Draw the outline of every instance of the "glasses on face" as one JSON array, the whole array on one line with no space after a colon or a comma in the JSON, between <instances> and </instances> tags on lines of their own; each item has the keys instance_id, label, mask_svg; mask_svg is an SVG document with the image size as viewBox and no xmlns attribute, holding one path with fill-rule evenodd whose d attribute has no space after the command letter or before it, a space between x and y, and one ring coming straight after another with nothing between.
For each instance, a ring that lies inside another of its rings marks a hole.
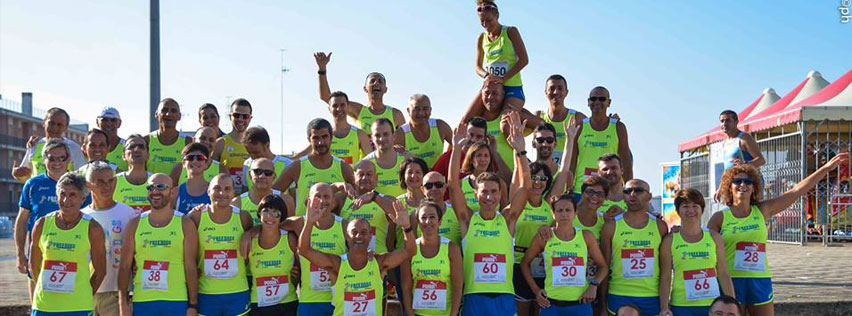
<instances>
[{"instance_id":1,"label":"glasses on face","mask_svg":"<svg viewBox=\"0 0 852 316\"><path fill-rule=\"evenodd\" d=\"M207 158L205 155L201 154L188 154L182 159L185 161L201 161L203 162L207 160Z\"/></svg>"},{"instance_id":2,"label":"glasses on face","mask_svg":"<svg viewBox=\"0 0 852 316\"><path fill-rule=\"evenodd\" d=\"M264 176L270 177L274 175L274 170L255 168L257 169L252 169L252 172L257 176L263 175Z\"/></svg>"},{"instance_id":3,"label":"glasses on face","mask_svg":"<svg viewBox=\"0 0 852 316\"><path fill-rule=\"evenodd\" d=\"M497 7L493 5L489 4L484 4L484 5L477 7L477 12L481 12L479 13L489 10L496 9Z\"/></svg>"},{"instance_id":4,"label":"glasses on face","mask_svg":"<svg viewBox=\"0 0 852 316\"><path fill-rule=\"evenodd\" d=\"M642 193L647 192L647 190L641 187L629 187L623 189L623 192L625 195L629 195L635 192L635 193L639 194Z\"/></svg>"},{"instance_id":5,"label":"glasses on face","mask_svg":"<svg viewBox=\"0 0 852 316\"><path fill-rule=\"evenodd\" d=\"M147 192L161 191L159 192L167 190L169 187L169 185L167 184L161 183L157 183L155 184L150 184L146 186Z\"/></svg>"},{"instance_id":6,"label":"glasses on face","mask_svg":"<svg viewBox=\"0 0 852 316\"><path fill-rule=\"evenodd\" d=\"M261 216L269 216L277 218L280 218L282 214L281 210L269 208L265 208L258 211Z\"/></svg>"},{"instance_id":7,"label":"glasses on face","mask_svg":"<svg viewBox=\"0 0 852 316\"><path fill-rule=\"evenodd\" d=\"M59 162L65 163L68 159L68 156L66 155L60 156L56 156L46 155L47 160L52 163Z\"/></svg>"},{"instance_id":8,"label":"glasses on face","mask_svg":"<svg viewBox=\"0 0 852 316\"><path fill-rule=\"evenodd\" d=\"M251 115L252 114L234 112L230 115L235 119L248 119Z\"/></svg>"},{"instance_id":9,"label":"glasses on face","mask_svg":"<svg viewBox=\"0 0 852 316\"><path fill-rule=\"evenodd\" d=\"M551 144L555 142L556 141L555 137L538 137L534 139L536 140L536 142L541 143L545 143Z\"/></svg>"},{"instance_id":10,"label":"glasses on face","mask_svg":"<svg viewBox=\"0 0 852 316\"><path fill-rule=\"evenodd\" d=\"M598 191L590 189L586 189L588 190L583 191L583 195L588 195L589 197L596 198L603 198L605 195L606 194L602 191Z\"/></svg>"},{"instance_id":11,"label":"glasses on face","mask_svg":"<svg viewBox=\"0 0 852 316\"><path fill-rule=\"evenodd\" d=\"M548 179L546 176L540 175L532 175L531 178L531 180L536 181L540 181L544 182L549 180Z\"/></svg>"},{"instance_id":12,"label":"glasses on face","mask_svg":"<svg viewBox=\"0 0 852 316\"><path fill-rule=\"evenodd\" d=\"M97 117L103 122L116 122L119 120L116 118L111 118L113 117L106 118L108 117Z\"/></svg>"},{"instance_id":13,"label":"glasses on face","mask_svg":"<svg viewBox=\"0 0 852 316\"><path fill-rule=\"evenodd\" d=\"M754 180L750 178L736 178L732 179L732 184L740 186L744 185L748 185L750 186L754 184Z\"/></svg>"},{"instance_id":14,"label":"glasses on face","mask_svg":"<svg viewBox=\"0 0 852 316\"><path fill-rule=\"evenodd\" d=\"M591 102L600 101L602 102L607 100L609 98L605 97L601 96L602 97L589 97L588 100L589 101Z\"/></svg>"},{"instance_id":15,"label":"glasses on face","mask_svg":"<svg viewBox=\"0 0 852 316\"><path fill-rule=\"evenodd\" d=\"M427 182L429 183L425 183L424 186L427 190L430 190L434 188L440 189L444 187L444 183L442 182Z\"/></svg>"}]
</instances>

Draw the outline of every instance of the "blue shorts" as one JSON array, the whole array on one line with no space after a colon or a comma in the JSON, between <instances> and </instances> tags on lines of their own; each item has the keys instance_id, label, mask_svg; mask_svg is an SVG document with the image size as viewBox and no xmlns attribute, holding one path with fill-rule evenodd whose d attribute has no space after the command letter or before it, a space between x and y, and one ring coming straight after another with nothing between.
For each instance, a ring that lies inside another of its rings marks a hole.
<instances>
[{"instance_id":1,"label":"blue shorts","mask_svg":"<svg viewBox=\"0 0 852 316\"><path fill-rule=\"evenodd\" d=\"M771 278L731 278L736 295L736 299L743 305L750 306L755 306L764 305L773 302L774 298L774 294L772 286Z\"/></svg>"},{"instance_id":2,"label":"blue shorts","mask_svg":"<svg viewBox=\"0 0 852 316\"><path fill-rule=\"evenodd\" d=\"M640 314L643 316L649 316L658 315L660 312L660 302L659 297L634 297L611 294L607 294L607 308L610 313L617 314L618 308L628 303L634 304L640 308Z\"/></svg>"},{"instance_id":3,"label":"blue shorts","mask_svg":"<svg viewBox=\"0 0 852 316\"><path fill-rule=\"evenodd\" d=\"M31 316L89 316L93 315L93 311L86 311L64 312L45 312L41 311L33 310L31 314Z\"/></svg>"},{"instance_id":4,"label":"blue shorts","mask_svg":"<svg viewBox=\"0 0 852 316\"><path fill-rule=\"evenodd\" d=\"M683 306L685 307L677 306L670 306L670 310L671 310L674 316L704 316L709 315L710 306Z\"/></svg>"},{"instance_id":5,"label":"blue shorts","mask_svg":"<svg viewBox=\"0 0 852 316\"><path fill-rule=\"evenodd\" d=\"M521 99L519 100L525 101L525 97L524 92L522 86L507 86L503 85L504 93L504 99L509 98L511 97Z\"/></svg>"},{"instance_id":6,"label":"blue shorts","mask_svg":"<svg viewBox=\"0 0 852 316\"><path fill-rule=\"evenodd\" d=\"M576 305L568 306L557 306L553 304L548 308L541 308L538 316L561 316L559 315L593 316L593 311L591 303L584 303Z\"/></svg>"},{"instance_id":7,"label":"blue shorts","mask_svg":"<svg viewBox=\"0 0 852 316\"><path fill-rule=\"evenodd\" d=\"M188 306L188 301L147 301L145 302L132 302L133 310L133 316L151 316L174 315L184 315Z\"/></svg>"},{"instance_id":8,"label":"blue shorts","mask_svg":"<svg viewBox=\"0 0 852 316\"><path fill-rule=\"evenodd\" d=\"M250 304L250 291L245 291L243 292L225 294L198 294L198 314L206 316L237 316L246 314L249 312Z\"/></svg>"},{"instance_id":9,"label":"blue shorts","mask_svg":"<svg viewBox=\"0 0 852 316\"><path fill-rule=\"evenodd\" d=\"M329 301L328 303L322 302L300 302L298 305L298 315L324 316L331 316L334 311L334 307Z\"/></svg>"},{"instance_id":10,"label":"blue shorts","mask_svg":"<svg viewBox=\"0 0 852 316\"><path fill-rule=\"evenodd\" d=\"M506 293L494 294L477 293L473 294L464 294L464 305L461 311L461 316L477 316L482 315L505 316L515 316L517 311L513 294L504 294Z\"/></svg>"}]
</instances>

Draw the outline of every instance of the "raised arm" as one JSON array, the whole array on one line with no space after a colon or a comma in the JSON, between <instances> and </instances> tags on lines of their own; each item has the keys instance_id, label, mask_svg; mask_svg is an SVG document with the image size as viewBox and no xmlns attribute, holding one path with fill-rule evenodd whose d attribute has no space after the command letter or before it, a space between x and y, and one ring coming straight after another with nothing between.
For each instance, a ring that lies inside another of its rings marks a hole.
<instances>
[{"instance_id":1,"label":"raised arm","mask_svg":"<svg viewBox=\"0 0 852 316\"><path fill-rule=\"evenodd\" d=\"M329 102L331 94L331 90L328 83L327 74L327 65L330 61L332 53L330 51L327 55L323 52L316 52L314 55L318 68L319 98L327 104ZM363 105L353 101L349 101L346 109L347 115L354 118L358 116L358 113Z\"/></svg>"},{"instance_id":2,"label":"raised arm","mask_svg":"<svg viewBox=\"0 0 852 316\"><path fill-rule=\"evenodd\" d=\"M447 180L449 192L449 198L460 224L463 233L466 232L470 212L467 205L461 186L463 179L459 179L462 145L467 141L466 136L466 126L461 122L454 132L452 146L453 146L450 159L448 176Z\"/></svg>"},{"instance_id":3,"label":"raised arm","mask_svg":"<svg viewBox=\"0 0 852 316\"><path fill-rule=\"evenodd\" d=\"M393 252L377 255L377 259L383 273L398 266L409 259L414 256L417 250L415 240L414 228L409 221L410 217L406 208L398 200L393 203L394 214L391 218L394 224L403 229L404 247L393 251Z\"/></svg>"},{"instance_id":4,"label":"raised arm","mask_svg":"<svg viewBox=\"0 0 852 316\"><path fill-rule=\"evenodd\" d=\"M797 184L791 189L777 197L760 203L760 208L765 218L769 218L779 213L790 206L799 198L814 187L820 181L832 170L842 165L848 166L849 156L848 152L838 154L827 163Z\"/></svg>"},{"instance_id":5,"label":"raised arm","mask_svg":"<svg viewBox=\"0 0 852 316\"><path fill-rule=\"evenodd\" d=\"M566 139L561 161L561 166L558 172L554 178L553 184L547 197L547 201L551 201L555 198L565 193L567 184L573 184L573 172L570 166L570 159L574 146L574 139L579 128L575 121L578 114L570 118L569 121L564 123L565 139Z\"/></svg>"},{"instance_id":6,"label":"raised arm","mask_svg":"<svg viewBox=\"0 0 852 316\"><path fill-rule=\"evenodd\" d=\"M311 244L311 233L313 228L319 219L322 211L319 208L320 201L316 198L312 198L307 201L306 219L299 238L298 245L299 254L307 259L313 264L327 271L338 274L341 260L339 256L322 252L313 248Z\"/></svg>"},{"instance_id":7,"label":"raised arm","mask_svg":"<svg viewBox=\"0 0 852 316\"><path fill-rule=\"evenodd\" d=\"M522 212L526 204L531 184L531 176L528 162L526 156L521 154L525 149L525 142L523 132L526 121L522 122L517 111L509 114L510 133L507 139L510 145L514 150L514 158L516 176L514 177L512 186L519 188L512 194L510 204L505 210L505 215L507 215L507 222L510 232L514 233L514 224Z\"/></svg>"}]
</instances>

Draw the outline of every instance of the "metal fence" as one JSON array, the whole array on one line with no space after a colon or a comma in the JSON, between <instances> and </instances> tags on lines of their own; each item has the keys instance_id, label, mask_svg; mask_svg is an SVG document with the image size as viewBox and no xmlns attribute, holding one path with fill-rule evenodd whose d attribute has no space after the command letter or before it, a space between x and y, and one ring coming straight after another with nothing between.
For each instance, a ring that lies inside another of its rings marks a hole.
<instances>
[{"instance_id":1,"label":"metal fence","mask_svg":"<svg viewBox=\"0 0 852 316\"><path fill-rule=\"evenodd\" d=\"M832 171L818 183L815 189L810 191L806 197L806 219L809 226L808 236L819 241L826 245L842 241L852 241L852 190L850 190L850 175L852 175L852 166L848 164ZM810 173L823 165L838 153L852 151L852 145L850 141L852 137L852 122L844 121L827 121L814 124L813 131L807 138L808 142L806 147L808 160L807 168Z\"/></svg>"},{"instance_id":2,"label":"metal fence","mask_svg":"<svg viewBox=\"0 0 852 316\"><path fill-rule=\"evenodd\" d=\"M762 200L766 200L776 197L790 189L802 180L802 142L801 131L793 133L770 137L758 140L759 147L767 163L760 168L764 183ZM768 220L768 240L774 242L800 244L804 243L804 224L803 199L799 199L788 208Z\"/></svg>"},{"instance_id":3,"label":"metal fence","mask_svg":"<svg viewBox=\"0 0 852 316\"><path fill-rule=\"evenodd\" d=\"M681 188L691 188L700 191L705 198L705 203L706 207L702 217L702 225L706 225L712 213L713 200L709 185L710 157L708 152L691 152L682 154L681 163Z\"/></svg>"}]
</instances>

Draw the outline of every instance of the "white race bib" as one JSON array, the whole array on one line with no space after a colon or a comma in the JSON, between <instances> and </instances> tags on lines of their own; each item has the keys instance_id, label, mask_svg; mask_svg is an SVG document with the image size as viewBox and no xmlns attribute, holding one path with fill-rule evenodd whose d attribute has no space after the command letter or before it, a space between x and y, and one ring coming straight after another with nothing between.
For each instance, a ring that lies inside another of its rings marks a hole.
<instances>
[{"instance_id":1,"label":"white race bib","mask_svg":"<svg viewBox=\"0 0 852 316\"><path fill-rule=\"evenodd\" d=\"M284 275L276 276L260 277L256 278L256 294L258 302L258 307L270 306L278 304L288 295L289 289L288 276Z\"/></svg>"},{"instance_id":2,"label":"white race bib","mask_svg":"<svg viewBox=\"0 0 852 316\"><path fill-rule=\"evenodd\" d=\"M236 276L238 271L237 258L237 250L205 250L204 255L204 268L205 276L216 279L227 279Z\"/></svg>"},{"instance_id":3,"label":"white race bib","mask_svg":"<svg viewBox=\"0 0 852 316\"><path fill-rule=\"evenodd\" d=\"M736 246L734 265L734 270L761 272L765 271L766 261L765 243L747 242L738 242Z\"/></svg>"},{"instance_id":4,"label":"white race bib","mask_svg":"<svg viewBox=\"0 0 852 316\"><path fill-rule=\"evenodd\" d=\"M142 289L147 290L155 290L168 291L168 275L169 261L156 261L144 260L141 278Z\"/></svg>"},{"instance_id":5,"label":"white race bib","mask_svg":"<svg viewBox=\"0 0 852 316\"><path fill-rule=\"evenodd\" d=\"M537 255L539 256L534 257L530 264L530 268L532 277L537 278L542 278L546 277L546 268L544 263L544 259L542 254Z\"/></svg>"},{"instance_id":6,"label":"white race bib","mask_svg":"<svg viewBox=\"0 0 852 316\"><path fill-rule=\"evenodd\" d=\"M653 278L654 276L655 265L654 256L654 249L644 248L646 249L622 249L622 277L626 279Z\"/></svg>"},{"instance_id":7,"label":"white race bib","mask_svg":"<svg viewBox=\"0 0 852 316\"><path fill-rule=\"evenodd\" d=\"M583 257L552 257L552 269L551 273L553 286L585 286L586 276L586 266Z\"/></svg>"},{"instance_id":8,"label":"white race bib","mask_svg":"<svg viewBox=\"0 0 852 316\"><path fill-rule=\"evenodd\" d=\"M376 316L376 303L375 292L372 290L361 292L344 292L344 316Z\"/></svg>"},{"instance_id":9,"label":"white race bib","mask_svg":"<svg viewBox=\"0 0 852 316\"><path fill-rule=\"evenodd\" d=\"M447 285L445 282L434 280L417 280L413 294L413 309L446 310L447 300Z\"/></svg>"},{"instance_id":10,"label":"white race bib","mask_svg":"<svg viewBox=\"0 0 852 316\"><path fill-rule=\"evenodd\" d=\"M506 281L506 258L505 254L487 253L474 253L474 282L481 283L502 283Z\"/></svg>"},{"instance_id":11,"label":"white race bib","mask_svg":"<svg viewBox=\"0 0 852 316\"><path fill-rule=\"evenodd\" d=\"M75 288L76 276L77 268L76 263L60 261L46 260L43 266L43 270L41 274L42 287L44 291L53 292L72 293Z\"/></svg>"},{"instance_id":12,"label":"white race bib","mask_svg":"<svg viewBox=\"0 0 852 316\"><path fill-rule=\"evenodd\" d=\"M310 264L310 272L311 290L318 291L330 291L331 281L330 276L328 271L324 270L313 264Z\"/></svg>"},{"instance_id":13,"label":"white race bib","mask_svg":"<svg viewBox=\"0 0 852 316\"><path fill-rule=\"evenodd\" d=\"M503 76L508 72L509 68L509 63L507 62L497 61L491 63L487 65L485 70L490 74L496 76L502 77Z\"/></svg>"},{"instance_id":14,"label":"white race bib","mask_svg":"<svg viewBox=\"0 0 852 316\"><path fill-rule=\"evenodd\" d=\"M708 268L710 269L689 270L683 272L687 300L699 300L719 297L720 293L715 268Z\"/></svg>"}]
</instances>

